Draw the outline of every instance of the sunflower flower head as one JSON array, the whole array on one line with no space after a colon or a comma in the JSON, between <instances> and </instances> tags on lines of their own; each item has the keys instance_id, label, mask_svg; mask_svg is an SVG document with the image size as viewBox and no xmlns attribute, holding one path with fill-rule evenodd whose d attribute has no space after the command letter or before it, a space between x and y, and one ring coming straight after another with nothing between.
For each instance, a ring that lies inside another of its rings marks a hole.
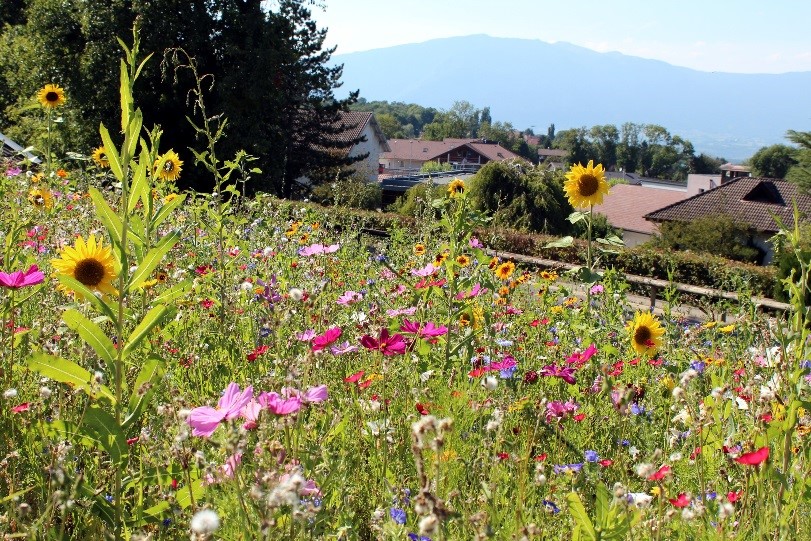
<instances>
[{"instance_id":1,"label":"sunflower flower head","mask_svg":"<svg viewBox=\"0 0 811 541\"><path fill-rule=\"evenodd\" d=\"M37 99L42 106L48 109L52 109L64 104L66 100L63 89L57 85L52 84L48 84L38 91Z\"/></svg>"},{"instance_id":2,"label":"sunflower flower head","mask_svg":"<svg viewBox=\"0 0 811 541\"><path fill-rule=\"evenodd\" d=\"M645 355L652 357L662 345L662 337L665 331L656 317L648 312L637 312L633 320L628 325L632 348L640 355Z\"/></svg>"},{"instance_id":3,"label":"sunflower flower head","mask_svg":"<svg viewBox=\"0 0 811 541\"><path fill-rule=\"evenodd\" d=\"M179 178L183 163L179 158L178 154L171 150L169 150L155 161L154 167L156 176L165 181L175 181Z\"/></svg>"},{"instance_id":4,"label":"sunflower flower head","mask_svg":"<svg viewBox=\"0 0 811 541\"><path fill-rule=\"evenodd\" d=\"M515 269L515 264L511 261L507 261L497 266L494 272L497 277L502 280L507 280L513 273Z\"/></svg>"},{"instance_id":5,"label":"sunflower flower head","mask_svg":"<svg viewBox=\"0 0 811 541\"><path fill-rule=\"evenodd\" d=\"M29 191L28 198L29 202L35 207L41 209L51 209L53 206L53 200L51 192L46 188L34 188Z\"/></svg>"},{"instance_id":6,"label":"sunflower flower head","mask_svg":"<svg viewBox=\"0 0 811 541\"><path fill-rule=\"evenodd\" d=\"M572 206L576 208L585 208L603 203L603 196L608 194L609 186L605 179L604 170L602 164L598 164L595 168L591 159L587 167L583 167L581 164L573 165L570 170L565 176L564 190Z\"/></svg>"},{"instance_id":7,"label":"sunflower flower head","mask_svg":"<svg viewBox=\"0 0 811 541\"><path fill-rule=\"evenodd\" d=\"M98 167L103 168L108 168L110 165L107 152L104 146L100 146L93 151L92 158Z\"/></svg>"},{"instance_id":8,"label":"sunflower flower head","mask_svg":"<svg viewBox=\"0 0 811 541\"><path fill-rule=\"evenodd\" d=\"M450 197L457 197L463 195L465 191L465 184L463 180L457 178L449 183L447 190Z\"/></svg>"},{"instance_id":9,"label":"sunflower flower head","mask_svg":"<svg viewBox=\"0 0 811 541\"><path fill-rule=\"evenodd\" d=\"M66 246L61 250L59 259L53 259L51 262L58 275L65 275L70 276L90 289L105 294L116 294L113 283L116 278L115 263L110 246L103 246L101 239L97 240L94 235L90 235L86 241L82 236L78 236L73 246ZM77 292L73 292L75 296L79 296ZM63 290L67 288L59 287Z\"/></svg>"}]
</instances>

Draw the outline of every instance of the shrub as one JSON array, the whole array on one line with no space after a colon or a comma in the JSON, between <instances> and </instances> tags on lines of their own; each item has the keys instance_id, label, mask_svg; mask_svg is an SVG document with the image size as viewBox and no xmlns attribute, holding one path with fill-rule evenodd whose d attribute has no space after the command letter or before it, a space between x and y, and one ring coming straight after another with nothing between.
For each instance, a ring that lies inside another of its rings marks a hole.
<instances>
[{"instance_id":1,"label":"shrub","mask_svg":"<svg viewBox=\"0 0 811 541\"><path fill-rule=\"evenodd\" d=\"M431 201L442 196L446 188L441 185L435 185L430 182L421 182L406 191L403 196L399 197L395 203L389 205L388 210L395 213L407 216L415 216L422 215L431 205ZM436 214L435 210L430 212Z\"/></svg>"},{"instance_id":2,"label":"shrub","mask_svg":"<svg viewBox=\"0 0 811 541\"><path fill-rule=\"evenodd\" d=\"M379 209L382 205L382 191L379 185L370 183L358 176L352 176L329 183L324 183L313 188L311 195L312 200L323 205L336 205L367 210Z\"/></svg>"},{"instance_id":3,"label":"shrub","mask_svg":"<svg viewBox=\"0 0 811 541\"><path fill-rule=\"evenodd\" d=\"M660 235L650 241L653 246L666 250L689 250L711 254L742 262L756 263L762 260L764 252L752 245L751 234L748 226L727 215L721 215L703 218L690 222L666 222L660 225Z\"/></svg>"}]
</instances>

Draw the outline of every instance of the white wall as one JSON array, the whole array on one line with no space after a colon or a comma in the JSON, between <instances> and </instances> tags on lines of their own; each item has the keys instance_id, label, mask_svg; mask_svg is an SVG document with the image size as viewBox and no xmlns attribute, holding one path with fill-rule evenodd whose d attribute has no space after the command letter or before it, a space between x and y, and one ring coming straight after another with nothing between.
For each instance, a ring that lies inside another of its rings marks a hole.
<instances>
[{"instance_id":1,"label":"white wall","mask_svg":"<svg viewBox=\"0 0 811 541\"><path fill-rule=\"evenodd\" d=\"M366 137L366 142L360 142L351 149L349 156L353 157L368 153L369 154L365 160L354 163L352 167L356 171L366 176L368 182L377 182L378 172L378 166L381 161L379 156L384 152L374 130L368 122L363 130L362 135Z\"/></svg>"},{"instance_id":2,"label":"white wall","mask_svg":"<svg viewBox=\"0 0 811 541\"><path fill-rule=\"evenodd\" d=\"M689 174L687 181L687 190L686 197L688 198L721 185L721 174Z\"/></svg>"}]
</instances>

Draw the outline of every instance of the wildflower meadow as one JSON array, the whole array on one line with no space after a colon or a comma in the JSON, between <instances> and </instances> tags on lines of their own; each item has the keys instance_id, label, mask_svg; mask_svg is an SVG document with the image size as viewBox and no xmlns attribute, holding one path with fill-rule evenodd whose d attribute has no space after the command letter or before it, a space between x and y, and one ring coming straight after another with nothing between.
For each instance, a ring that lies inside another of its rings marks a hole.
<instances>
[{"instance_id":1,"label":"wildflower meadow","mask_svg":"<svg viewBox=\"0 0 811 541\"><path fill-rule=\"evenodd\" d=\"M319 206L240 193L238 181L251 173L248 156L217 158L217 130L200 124L209 146L195 155L214 177L214 193L177 193L174 182L183 175L185 149L171 149L172 126L145 127L133 91L142 61L136 44L126 51L121 73L121 126L101 126L97 149L85 149L87 158L59 162L46 147L39 168L8 160L0 169L2 217L0 461L0 527L5 539L541 540L790 539L808 538L811 491L810 310L805 304L810 261L784 283L793 305L786 314L765 314L743 299L730 322L681 320L668 309L656 315L632 306L624 276L595 264L600 249L615 248L616 239L589 243L588 265L567 275L518 266L487 251L487 240L473 234L488 218L467 206L465 182L457 180L430 206L438 213L382 238L363 234L363 222ZM566 193L591 232L591 209L608 190L601 165L575 166L567 176ZM70 93L47 81L36 96L49 135ZM780 235L787 246L800 245L799 229L788 223ZM575 295L574 284L585 284L585 295Z\"/></svg>"}]
</instances>

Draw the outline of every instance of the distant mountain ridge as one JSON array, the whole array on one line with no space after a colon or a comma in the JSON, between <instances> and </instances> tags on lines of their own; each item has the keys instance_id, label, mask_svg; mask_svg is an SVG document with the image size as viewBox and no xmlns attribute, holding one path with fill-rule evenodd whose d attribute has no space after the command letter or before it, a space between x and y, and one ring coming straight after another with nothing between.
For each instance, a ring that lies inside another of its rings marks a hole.
<instances>
[{"instance_id":1,"label":"distant mountain ridge","mask_svg":"<svg viewBox=\"0 0 811 541\"><path fill-rule=\"evenodd\" d=\"M672 134L692 141L697 151L737 160L748 158L760 147L785 141L786 130L811 130L811 100L807 99L811 83L811 71L780 74L743 74L704 72L614 52L600 53L568 43L471 35L333 56L334 63L344 63L343 88L337 94L360 88L361 96L369 100L399 101L444 109L450 108L456 100L465 100L480 108L490 106L493 120L510 122L518 129L532 128L542 134L552 122L557 129L629 122L663 125Z\"/></svg>"}]
</instances>

